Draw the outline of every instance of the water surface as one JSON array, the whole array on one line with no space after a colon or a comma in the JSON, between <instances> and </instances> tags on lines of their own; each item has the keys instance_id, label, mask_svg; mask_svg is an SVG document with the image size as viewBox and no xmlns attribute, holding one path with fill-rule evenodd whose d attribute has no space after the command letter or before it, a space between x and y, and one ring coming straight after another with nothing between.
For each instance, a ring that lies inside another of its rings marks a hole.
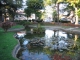
<instances>
[{"instance_id":1,"label":"water surface","mask_svg":"<svg viewBox=\"0 0 80 60\"><path fill-rule=\"evenodd\" d=\"M73 34L69 33L59 30L45 30L45 34L37 34L27 33L25 37L20 40L21 42L21 48L18 53L17 55L17 59L18 58L21 60L54 60L53 57L54 59L56 55L58 59L58 57L59 55L62 57L59 57L60 60L60 58L63 59L61 58L65 59L69 57L71 60L78 60L79 59L80 49L80 42L79 44L80 40L80 35L79 35L75 33ZM28 46L22 43L25 43L25 41L30 41L31 40L41 40L45 41L44 44L46 45L42 46L36 46L38 47L34 46L36 47L30 46L26 47Z\"/></svg>"}]
</instances>

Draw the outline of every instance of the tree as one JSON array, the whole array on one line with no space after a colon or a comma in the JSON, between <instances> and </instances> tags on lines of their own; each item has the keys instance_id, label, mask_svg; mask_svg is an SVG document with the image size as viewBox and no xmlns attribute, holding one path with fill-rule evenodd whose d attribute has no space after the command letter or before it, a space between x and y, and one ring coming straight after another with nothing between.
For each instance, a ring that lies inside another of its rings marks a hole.
<instances>
[{"instance_id":1,"label":"tree","mask_svg":"<svg viewBox=\"0 0 80 60\"><path fill-rule=\"evenodd\" d=\"M54 11L52 10L55 10L56 11L54 7L57 6L56 5L56 1L58 0L43 0L44 6L44 22L45 20L46 19L52 21L52 20L54 16L52 15L54 15ZM55 5L56 6L54 6L54 5ZM51 14L51 15L50 16L50 14ZM50 19L47 19L48 18Z\"/></svg>"},{"instance_id":2,"label":"tree","mask_svg":"<svg viewBox=\"0 0 80 60\"><path fill-rule=\"evenodd\" d=\"M57 13L54 9L53 13L53 17L54 23L56 21L57 17Z\"/></svg>"},{"instance_id":3,"label":"tree","mask_svg":"<svg viewBox=\"0 0 80 60\"><path fill-rule=\"evenodd\" d=\"M75 8L75 15L76 19L75 24L76 26L78 23L78 16L77 12L79 8L80 4L80 0L65 0L68 2Z\"/></svg>"},{"instance_id":4,"label":"tree","mask_svg":"<svg viewBox=\"0 0 80 60\"><path fill-rule=\"evenodd\" d=\"M17 8L21 8L22 6L22 4L23 0L16 0L14 1L17 6Z\"/></svg>"},{"instance_id":5,"label":"tree","mask_svg":"<svg viewBox=\"0 0 80 60\"><path fill-rule=\"evenodd\" d=\"M78 10L80 5L80 0L57 0L57 3L59 7L59 3L61 3L61 2L67 2L67 3L70 3L70 5L74 7L75 10L75 17L76 17L75 25L78 24L78 15L80 15L78 14L79 13L79 10ZM59 13L59 12L58 13ZM77 12L78 12L78 13ZM58 14L59 15L59 14Z\"/></svg>"},{"instance_id":6,"label":"tree","mask_svg":"<svg viewBox=\"0 0 80 60\"><path fill-rule=\"evenodd\" d=\"M14 14L12 13L15 13L16 9L17 8L15 4L12 3L13 0L0 0L0 4L2 5L0 7L1 17L3 14L4 20L5 23L7 15L9 16Z\"/></svg>"},{"instance_id":7,"label":"tree","mask_svg":"<svg viewBox=\"0 0 80 60\"><path fill-rule=\"evenodd\" d=\"M57 5L57 20L59 24L59 4L65 1L63 0L59 0L55 1Z\"/></svg>"},{"instance_id":8,"label":"tree","mask_svg":"<svg viewBox=\"0 0 80 60\"><path fill-rule=\"evenodd\" d=\"M37 17L39 17L41 13L40 12L41 9L43 9L43 0L27 0L26 5L28 6L25 10L25 14L26 12L27 16L29 16L33 13L35 13Z\"/></svg>"},{"instance_id":9,"label":"tree","mask_svg":"<svg viewBox=\"0 0 80 60\"><path fill-rule=\"evenodd\" d=\"M80 4L80 0L63 0L65 1L61 0L57 0L60 1L70 3L70 5L74 7L75 11L75 16L76 20L75 18L76 22L75 20L75 25L79 24L78 23L79 11Z\"/></svg>"},{"instance_id":10,"label":"tree","mask_svg":"<svg viewBox=\"0 0 80 60\"><path fill-rule=\"evenodd\" d=\"M54 17L54 20L57 20L59 22L59 4L65 1L64 0L44 0L44 6L50 5L53 6L53 17ZM57 10L55 10L55 6L57 8ZM54 6L53 5L54 5ZM56 18L57 18L57 19Z\"/></svg>"},{"instance_id":11,"label":"tree","mask_svg":"<svg viewBox=\"0 0 80 60\"><path fill-rule=\"evenodd\" d=\"M14 16L16 15L16 11L17 9L22 7L22 4L23 0L8 0L8 1L11 6L12 7L14 7L10 9L12 10L9 9L10 16L14 22Z\"/></svg>"},{"instance_id":12,"label":"tree","mask_svg":"<svg viewBox=\"0 0 80 60\"><path fill-rule=\"evenodd\" d=\"M25 9L25 14L26 12L27 17L30 17L31 13L33 13L35 11L33 10L32 9L28 7L28 8Z\"/></svg>"},{"instance_id":13,"label":"tree","mask_svg":"<svg viewBox=\"0 0 80 60\"><path fill-rule=\"evenodd\" d=\"M44 6L51 5L52 4L52 0L44 0ZM53 0L53 1L54 1L55 0Z\"/></svg>"},{"instance_id":14,"label":"tree","mask_svg":"<svg viewBox=\"0 0 80 60\"><path fill-rule=\"evenodd\" d=\"M17 8L23 7L22 6L22 1L24 0L0 0L0 9L1 15L4 14L4 23L6 20L7 15L6 17L7 14L9 17L9 18L13 18L14 21L14 17L16 13Z\"/></svg>"}]
</instances>

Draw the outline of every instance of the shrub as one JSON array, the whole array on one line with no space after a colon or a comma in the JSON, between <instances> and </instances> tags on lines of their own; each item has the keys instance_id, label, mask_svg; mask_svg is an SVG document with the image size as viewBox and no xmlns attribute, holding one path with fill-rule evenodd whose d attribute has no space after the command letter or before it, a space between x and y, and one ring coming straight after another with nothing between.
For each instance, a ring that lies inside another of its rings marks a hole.
<instances>
[{"instance_id":1,"label":"shrub","mask_svg":"<svg viewBox=\"0 0 80 60\"><path fill-rule=\"evenodd\" d=\"M31 23L25 20L21 20L19 21L15 21L17 24L25 26Z\"/></svg>"},{"instance_id":2,"label":"shrub","mask_svg":"<svg viewBox=\"0 0 80 60\"><path fill-rule=\"evenodd\" d=\"M2 25L2 23L0 23L0 28Z\"/></svg>"},{"instance_id":3,"label":"shrub","mask_svg":"<svg viewBox=\"0 0 80 60\"><path fill-rule=\"evenodd\" d=\"M35 33L40 33L38 34L43 33L45 32L45 29L41 27L37 27L39 28L34 28L33 31Z\"/></svg>"},{"instance_id":4,"label":"shrub","mask_svg":"<svg viewBox=\"0 0 80 60\"><path fill-rule=\"evenodd\" d=\"M42 20L36 20L36 22L40 23L44 21Z\"/></svg>"},{"instance_id":5,"label":"shrub","mask_svg":"<svg viewBox=\"0 0 80 60\"><path fill-rule=\"evenodd\" d=\"M12 22L3 22L1 26L4 30L6 33L8 29L12 27L10 26L16 25Z\"/></svg>"}]
</instances>

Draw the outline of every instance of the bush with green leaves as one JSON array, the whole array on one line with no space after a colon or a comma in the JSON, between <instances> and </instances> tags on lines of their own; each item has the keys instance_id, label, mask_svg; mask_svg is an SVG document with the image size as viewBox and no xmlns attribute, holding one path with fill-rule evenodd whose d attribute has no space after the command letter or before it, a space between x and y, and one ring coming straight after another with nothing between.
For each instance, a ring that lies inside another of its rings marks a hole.
<instances>
[{"instance_id":1,"label":"bush with green leaves","mask_svg":"<svg viewBox=\"0 0 80 60\"><path fill-rule=\"evenodd\" d=\"M41 27L37 27L39 28L34 28L33 31L35 33L44 33L45 31L45 29Z\"/></svg>"},{"instance_id":2,"label":"bush with green leaves","mask_svg":"<svg viewBox=\"0 0 80 60\"><path fill-rule=\"evenodd\" d=\"M15 21L17 24L25 26L31 23L25 20L18 20L20 21Z\"/></svg>"}]
</instances>

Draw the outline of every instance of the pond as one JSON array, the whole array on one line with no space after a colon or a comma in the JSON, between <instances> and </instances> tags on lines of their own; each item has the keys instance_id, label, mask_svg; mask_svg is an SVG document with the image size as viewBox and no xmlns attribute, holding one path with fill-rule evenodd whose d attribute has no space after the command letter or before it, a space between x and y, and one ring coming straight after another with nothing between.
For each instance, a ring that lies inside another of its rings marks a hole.
<instances>
[{"instance_id":1,"label":"pond","mask_svg":"<svg viewBox=\"0 0 80 60\"><path fill-rule=\"evenodd\" d=\"M60 60L58 59L63 60L80 60L80 55L79 57L80 53L80 42L79 44L80 40L80 35L79 35L75 33L71 34L73 33L64 32L66 31L56 30L51 30L47 29L46 28L45 33L39 34L34 34L29 31L28 33L28 31L23 33L25 36L21 36L21 33L19 37L15 37L19 40L21 48L18 52L16 56L17 56L18 59L23 60Z\"/></svg>"}]
</instances>

